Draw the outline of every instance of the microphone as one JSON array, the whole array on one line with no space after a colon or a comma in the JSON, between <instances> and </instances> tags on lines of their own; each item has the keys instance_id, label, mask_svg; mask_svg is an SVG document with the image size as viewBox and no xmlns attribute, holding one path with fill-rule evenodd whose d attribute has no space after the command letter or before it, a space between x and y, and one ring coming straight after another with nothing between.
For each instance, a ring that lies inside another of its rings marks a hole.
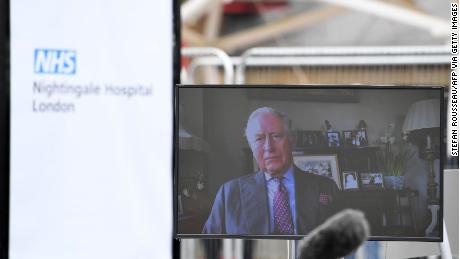
<instances>
[{"instance_id":1,"label":"microphone","mask_svg":"<svg viewBox=\"0 0 460 259\"><path fill-rule=\"evenodd\" d=\"M362 211L347 209L338 213L331 217L322 224L313 230L304 238L300 241L299 248L299 254L298 259L335 259L343 257L349 254L360 246L368 238L369 232L369 225Z\"/></svg>"}]
</instances>

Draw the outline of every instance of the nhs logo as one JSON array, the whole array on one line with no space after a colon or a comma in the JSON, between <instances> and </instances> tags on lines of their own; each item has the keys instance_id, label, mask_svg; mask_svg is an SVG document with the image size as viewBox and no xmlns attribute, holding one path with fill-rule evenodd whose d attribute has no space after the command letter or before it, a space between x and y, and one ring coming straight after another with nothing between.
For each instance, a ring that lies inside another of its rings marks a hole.
<instances>
[{"instance_id":1,"label":"nhs logo","mask_svg":"<svg viewBox=\"0 0 460 259\"><path fill-rule=\"evenodd\" d=\"M34 72L40 74L75 74L76 70L77 60L76 51L72 50L54 49L35 49L34 54Z\"/></svg>"}]
</instances>

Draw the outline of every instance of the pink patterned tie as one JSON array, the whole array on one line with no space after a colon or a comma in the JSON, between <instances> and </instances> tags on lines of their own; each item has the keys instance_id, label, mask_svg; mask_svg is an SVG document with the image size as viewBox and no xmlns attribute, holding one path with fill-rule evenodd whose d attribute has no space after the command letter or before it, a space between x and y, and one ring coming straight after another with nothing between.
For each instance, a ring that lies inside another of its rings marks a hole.
<instances>
[{"instance_id":1,"label":"pink patterned tie","mask_svg":"<svg viewBox=\"0 0 460 259\"><path fill-rule=\"evenodd\" d=\"M292 219L291 211L289 201L289 195L283 183L283 177L279 178L278 177L273 179L278 183L278 190L275 192L273 200L274 224L275 234L292 235L294 234L294 229Z\"/></svg>"}]
</instances>

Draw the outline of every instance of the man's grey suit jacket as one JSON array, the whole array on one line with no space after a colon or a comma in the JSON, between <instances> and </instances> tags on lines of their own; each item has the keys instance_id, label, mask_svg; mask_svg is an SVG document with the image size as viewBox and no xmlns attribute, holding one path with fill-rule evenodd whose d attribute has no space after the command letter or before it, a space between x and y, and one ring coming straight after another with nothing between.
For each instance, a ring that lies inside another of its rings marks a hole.
<instances>
[{"instance_id":1,"label":"man's grey suit jacket","mask_svg":"<svg viewBox=\"0 0 460 259\"><path fill-rule=\"evenodd\" d=\"M220 187L216 196L210 215L203 228L203 234L209 234L252 235L265 235L270 234L270 222L266 183L264 172L257 172L227 182ZM295 167L294 171L295 187L295 194L297 235L306 235L330 216L337 212L338 208L338 190L335 182L325 177L307 173Z\"/></svg>"}]
</instances>

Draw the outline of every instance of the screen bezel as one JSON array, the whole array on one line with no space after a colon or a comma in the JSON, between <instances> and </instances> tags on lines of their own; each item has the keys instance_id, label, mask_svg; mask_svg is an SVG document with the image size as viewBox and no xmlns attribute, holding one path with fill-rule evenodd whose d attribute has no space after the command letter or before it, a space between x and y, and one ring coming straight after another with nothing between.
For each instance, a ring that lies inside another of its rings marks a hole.
<instances>
[{"instance_id":1,"label":"screen bezel","mask_svg":"<svg viewBox=\"0 0 460 259\"><path fill-rule=\"evenodd\" d=\"M173 173L174 177L173 181L174 185L174 233L174 237L179 239L184 238L213 239L231 238L244 239L270 239L293 240L303 239L304 235L244 235L222 234L184 234L178 233L178 209L177 205L178 195L178 186L179 180L178 176L179 142L178 134L179 110L179 90L185 88L216 89L214 88L225 89L317 89L336 89L387 90L412 90L431 89L438 92L440 101L440 126L439 133L440 139L439 154L442 159L445 155L446 144L442 137L446 126L441 122L445 121L444 106L444 92L445 88L442 86L422 86L416 85L412 86L394 85L396 86L376 85L284 85L185 85L177 84L175 88L174 95L174 143L173 148L174 156ZM370 235L368 241L407 241L430 242L443 242L443 231L445 231L442 223L439 227L440 232L438 237L414 237L392 236L380 236ZM440 195L439 199L440 205L439 216L441 220L444 216L443 191L444 186L443 179L443 174L444 164L440 161L439 166L440 173L439 188Z\"/></svg>"}]
</instances>

